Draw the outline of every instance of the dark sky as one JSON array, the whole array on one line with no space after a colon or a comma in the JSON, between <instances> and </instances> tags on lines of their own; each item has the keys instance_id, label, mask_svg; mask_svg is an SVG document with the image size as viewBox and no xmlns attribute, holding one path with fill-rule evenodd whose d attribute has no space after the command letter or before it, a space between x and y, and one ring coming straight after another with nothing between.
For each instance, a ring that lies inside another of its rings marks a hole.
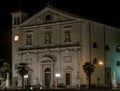
<instances>
[{"instance_id":1,"label":"dark sky","mask_svg":"<svg viewBox=\"0 0 120 91\"><path fill-rule=\"evenodd\" d=\"M115 2L116 0L82 0L49 0L52 6L62 10L73 13L80 16L93 20L109 25L120 28L120 13L119 15L120 10L120 6L118 2ZM10 59L11 57L11 17L10 13L16 11L18 9L22 9L26 11L29 15L30 16L31 16L38 12L45 7L48 1L46 0L0 0L0 32L1 30L0 37L0 44L1 42L0 49L0 60L1 58Z\"/></svg>"}]
</instances>

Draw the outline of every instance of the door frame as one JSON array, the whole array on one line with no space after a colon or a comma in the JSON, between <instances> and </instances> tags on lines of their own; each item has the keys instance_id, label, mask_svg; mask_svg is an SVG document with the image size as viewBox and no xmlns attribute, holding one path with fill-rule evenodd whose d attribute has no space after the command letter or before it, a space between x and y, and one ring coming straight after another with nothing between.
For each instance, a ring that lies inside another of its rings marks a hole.
<instances>
[{"instance_id":1,"label":"door frame","mask_svg":"<svg viewBox=\"0 0 120 91\"><path fill-rule=\"evenodd\" d=\"M44 85L46 86L47 85L46 82L47 78L46 80L46 74L49 74L50 77L49 80L50 81L48 85L49 87L51 82L52 77L51 79L52 73L51 72L51 68L49 68L47 67L44 71ZM50 69L47 71L45 70Z\"/></svg>"},{"instance_id":2,"label":"door frame","mask_svg":"<svg viewBox=\"0 0 120 91\"><path fill-rule=\"evenodd\" d=\"M71 86L72 82L72 72L70 71L66 71L65 70L64 75L65 80L64 81L66 86L70 86ZM70 74L70 80L69 78L70 84L68 85L66 83L66 79L67 81L66 76L67 73Z\"/></svg>"}]
</instances>

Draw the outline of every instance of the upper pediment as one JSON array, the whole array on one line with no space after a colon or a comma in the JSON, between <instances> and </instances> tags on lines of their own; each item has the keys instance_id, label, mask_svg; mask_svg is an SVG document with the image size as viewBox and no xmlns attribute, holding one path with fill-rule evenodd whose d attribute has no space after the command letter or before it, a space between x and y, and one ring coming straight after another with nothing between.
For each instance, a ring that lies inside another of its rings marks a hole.
<instances>
[{"instance_id":1,"label":"upper pediment","mask_svg":"<svg viewBox=\"0 0 120 91\"><path fill-rule=\"evenodd\" d=\"M68 21L74 20L78 18L78 17L71 14L57 9L52 7L47 7L45 8L30 18L21 24L19 25L22 26L26 26L39 25L47 23L54 23Z\"/></svg>"}]
</instances>

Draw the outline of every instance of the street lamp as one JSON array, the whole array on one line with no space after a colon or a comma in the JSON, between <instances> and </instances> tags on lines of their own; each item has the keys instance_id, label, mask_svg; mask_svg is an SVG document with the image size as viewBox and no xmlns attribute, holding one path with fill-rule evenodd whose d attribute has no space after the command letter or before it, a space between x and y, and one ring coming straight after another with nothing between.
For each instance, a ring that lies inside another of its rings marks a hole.
<instances>
[{"instance_id":1,"label":"street lamp","mask_svg":"<svg viewBox=\"0 0 120 91\"><path fill-rule=\"evenodd\" d=\"M61 76L61 74L60 73L56 73L55 76L57 79L57 88L58 86L58 78L62 77Z\"/></svg>"},{"instance_id":2,"label":"street lamp","mask_svg":"<svg viewBox=\"0 0 120 91\"><path fill-rule=\"evenodd\" d=\"M25 82L25 86L27 86L27 81L28 75L24 75Z\"/></svg>"}]
</instances>

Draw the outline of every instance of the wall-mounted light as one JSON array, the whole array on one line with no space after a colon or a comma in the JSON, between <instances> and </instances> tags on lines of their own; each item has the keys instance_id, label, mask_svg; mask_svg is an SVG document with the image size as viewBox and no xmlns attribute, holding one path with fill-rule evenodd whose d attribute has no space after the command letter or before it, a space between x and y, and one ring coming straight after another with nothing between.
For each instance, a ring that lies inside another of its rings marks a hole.
<instances>
[{"instance_id":1,"label":"wall-mounted light","mask_svg":"<svg viewBox=\"0 0 120 91\"><path fill-rule=\"evenodd\" d=\"M104 65L104 62L103 61L99 61L98 64L100 65Z\"/></svg>"}]
</instances>

